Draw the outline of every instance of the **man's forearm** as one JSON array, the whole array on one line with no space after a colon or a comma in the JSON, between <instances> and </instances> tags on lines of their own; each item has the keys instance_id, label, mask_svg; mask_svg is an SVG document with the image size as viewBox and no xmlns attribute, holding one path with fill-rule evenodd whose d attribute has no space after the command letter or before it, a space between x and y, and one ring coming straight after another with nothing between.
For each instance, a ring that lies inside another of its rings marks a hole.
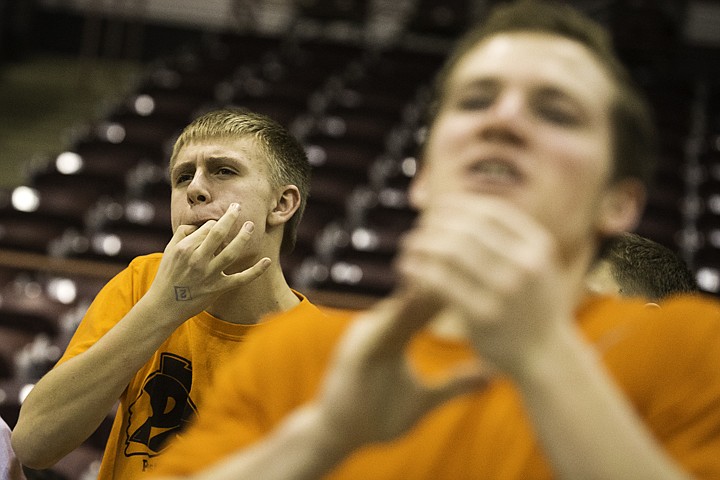
<instances>
[{"instance_id":1,"label":"man's forearm","mask_svg":"<svg viewBox=\"0 0 720 480\"><path fill-rule=\"evenodd\" d=\"M319 409L312 404L297 410L286 418L275 430L256 443L230 456L209 468L193 475L178 477L163 477L163 480L169 480L181 478L190 478L194 480L254 480L260 478L264 480L316 480L330 471L357 447L347 436L341 438L325 427Z\"/></svg>"},{"instance_id":2,"label":"man's forearm","mask_svg":"<svg viewBox=\"0 0 720 480\"><path fill-rule=\"evenodd\" d=\"M513 373L541 444L558 478L609 479L628 478L639 479L689 479L662 449L653 438L610 377L592 349L571 326L559 334L555 346L528 360L524 367Z\"/></svg>"},{"instance_id":3,"label":"man's forearm","mask_svg":"<svg viewBox=\"0 0 720 480\"><path fill-rule=\"evenodd\" d=\"M162 311L141 300L121 321L85 352L56 367L42 378L23 403L18 421L13 433L13 445L22 463L33 468L47 468L78 446L92 434L114 405L132 377L175 328L174 323L161 319Z\"/></svg>"}]
</instances>

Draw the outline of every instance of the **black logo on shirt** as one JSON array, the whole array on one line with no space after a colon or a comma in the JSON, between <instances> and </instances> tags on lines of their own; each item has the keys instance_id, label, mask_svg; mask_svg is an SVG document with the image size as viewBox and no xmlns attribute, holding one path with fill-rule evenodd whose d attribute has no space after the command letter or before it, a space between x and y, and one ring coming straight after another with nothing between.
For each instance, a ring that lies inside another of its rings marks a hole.
<instances>
[{"instance_id":1,"label":"black logo on shirt","mask_svg":"<svg viewBox=\"0 0 720 480\"><path fill-rule=\"evenodd\" d=\"M168 353L161 353L160 369L149 374L137 399L130 404L128 411L129 420L125 450L125 456L139 455L155 456L163 450L168 441L177 435L192 420L197 410L189 395L192 383L192 362L182 357Z\"/></svg>"}]
</instances>

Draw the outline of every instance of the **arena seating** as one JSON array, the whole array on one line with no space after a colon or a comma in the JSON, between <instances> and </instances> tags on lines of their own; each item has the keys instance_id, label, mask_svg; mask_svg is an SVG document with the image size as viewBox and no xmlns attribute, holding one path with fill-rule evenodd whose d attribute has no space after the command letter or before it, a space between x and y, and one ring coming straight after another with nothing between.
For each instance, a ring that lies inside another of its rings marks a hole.
<instances>
[{"instance_id":1,"label":"arena seating","mask_svg":"<svg viewBox=\"0 0 720 480\"><path fill-rule=\"evenodd\" d=\"M0 412L11 425L15 421L23 387L37 380L58 356L94 295L109 277L136 255L162 250L171 235L169 219L169 185L165 169L172 143L179 130L201 111L222 106L239 106L270 115L286 126L304 143L313 167L313 183L295 251L281 259L292 286L342 308L364 306L390 291L395 285L392 263L399 239L415 220L416 213L408 204L407 187L417 169L417 149L431 81L444 58L446 43L465 29L472 17L471 1L417 2L397 43L381 46L320 35L298 35L304 22L345 22L362 29L367 16L366 2L299 1L298 21L286 35L274 36L250 31L221 33L149 63L135 90L104 118L78 131L74 145L34 170L27 184L0 194ZM697 79L681 74L653 76L657 53L650 44L635 44L620 36L639 81L651 100L661 129L660 165L656 175L658 186L650 192L647 211L637 231L683 253L697 273L702 287L711 294L720 290L720 84L700 84ZM96 465L110 425L104 423L96 435L54 469L63 478L72 479Z\"/></svg>"}]
</instances>

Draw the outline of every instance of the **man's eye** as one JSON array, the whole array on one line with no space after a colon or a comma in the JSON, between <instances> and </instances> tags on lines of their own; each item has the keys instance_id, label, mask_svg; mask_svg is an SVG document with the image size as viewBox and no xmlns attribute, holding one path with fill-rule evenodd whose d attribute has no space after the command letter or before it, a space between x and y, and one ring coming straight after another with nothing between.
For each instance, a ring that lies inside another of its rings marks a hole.
<instances>
[{"instance_id":1,"label":"man's eye","mask_svg":"<svg viewBox=\"0 0 720 480\"><path fill-rule=\"evenodd\" d=\"M192 180L192 175L188 174L181 174L176 177L174 184L179 185L188 182Z\"/></svg>"},{"instance_id":2,"label":"man's eye","mask_svg":"<svg viewBox=\"0 0 720 480\"><path fill-rule=\"evenodd\" d=\"M492 98L485 96L470 96L459 99L458 106L463 110L473 110L484 109L490 106L492 102Z\"/></svg>"},{"instance_id":3,"label":"man's eye","mask_svg":"<svg viewBox=\"0 0 720 480\"><path fill-rule=\"evenodd\" d=\"M234 170L231 169L226 167L222 167L217 170L217 172L218 174L223 175L232 175L235 173Z\"/></svg>"},{"instance_id":4,"label":"man's eye","mask_svg":"<svg viewBox=\"0 0 720 480\"><path fill-rule=\"evenodd\" d=\"M539 112L542 117L553 123L560 125L567 125L569 126L578 124L579 120L578 116L575 112L563 107L549 106L540 108Z\"/></svg>"}]
</instances>

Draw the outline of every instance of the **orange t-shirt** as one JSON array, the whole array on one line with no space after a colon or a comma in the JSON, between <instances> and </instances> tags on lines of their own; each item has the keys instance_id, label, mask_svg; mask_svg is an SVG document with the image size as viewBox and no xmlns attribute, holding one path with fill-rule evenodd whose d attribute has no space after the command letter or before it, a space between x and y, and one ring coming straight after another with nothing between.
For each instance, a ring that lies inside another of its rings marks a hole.
<instances>
[{"instance_id":1,"label":"orange t-shirt","mask_svg":"<svg viewBox=\"0 0 720 480\"><path fill-rule=\"evenodd\" d=\"M159 455L164 452L169 441L185 428L207 400L214 395L212 380L217 368L229 361L247 333L258 327L227 322L217 318L206 312L202 312L180 325L163 343L131 380L121 397L103 457L98 480L143 478L147 472L153 469ZM120 321L148 290L155 276L161 260L162 254L152 254L136 258L104 287L94 300L74 335L59 364L84 352ZM279 320L286 316L299 319L322 317L322 313L303 296L295 292L301 301L297 306L272 318Z\"/></svg>"},{"instance_id":2,"label":"orange t-shirt","mask_svg":"<svg viewBox=\"0 0 720 480\"><path fill-rule=\"evenodd\" d=\"M720 478L720 304L702 297L679 297L663 303L662 308L647 308L642 301L602 298L588 300L578 311L578 323L587 340L595 347L608 370L660 444L685 469L701 478ZM155 473L159 475L179 475L197 472L263 437L291 411L315 396L334 348L351 320L342 314L331 319L289 320L265 324L250 335L241 351L220 374L214 394L193 426L168 448ZM524 411L517 390L508 379L499 378L490 387L455 398L430 412L407 434L391 442L367 446L346 459L328 475L327 479L500 479L552 479L551 470ZM443 370L474 354L466 344L442 340L425 331L412 341L410 354L424 374Z\"/></svg>"}]
</instances>

